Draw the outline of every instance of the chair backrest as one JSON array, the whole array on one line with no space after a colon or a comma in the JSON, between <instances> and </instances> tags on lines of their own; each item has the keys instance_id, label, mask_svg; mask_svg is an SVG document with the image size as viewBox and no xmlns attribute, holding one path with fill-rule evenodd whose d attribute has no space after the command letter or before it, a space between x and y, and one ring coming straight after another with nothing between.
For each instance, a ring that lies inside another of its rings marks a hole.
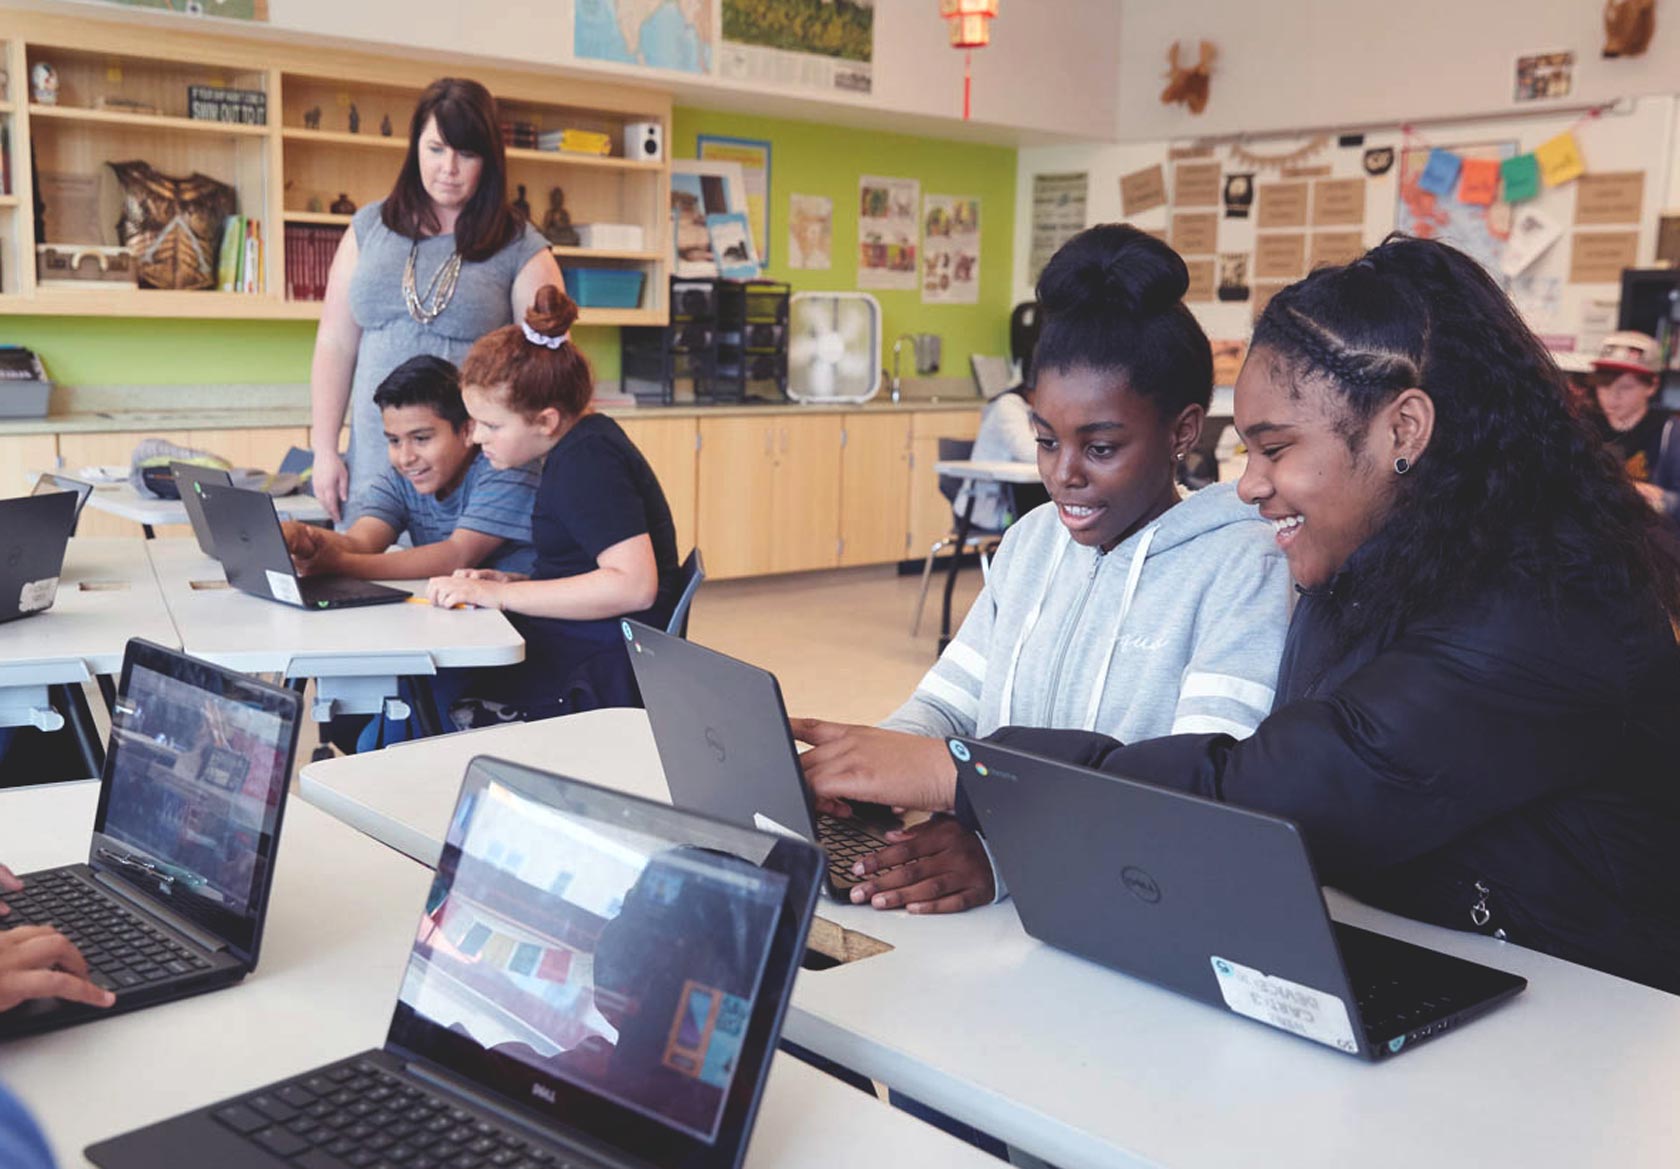
<instances>
[{"instance_id":1,"label":"chair backrest","mask_svg":"<svg viewBox=\"0 0 1680 1169\"><path fill-rule=\"evenodd\" d=\"M973 440L959 438L941 437L937 439L938 447L938 461L943 462L968 460L971 456L975 444ZM938 487L941 494L954 505L964 481L956 476L939 475L938 480Z\"/></svg>"},{"instance_id":2,"label":"chair backrest","mask_svg":"<svg viewBox=\"0 0 1680 1169\"><path fill-rule=\"evenodd\" d=\"M682 567L684 585L665 631L669 634L686 639L692 602L697 591L706 574L700 550L696 546L684 561Z\"/></svg>"}]
</instances>

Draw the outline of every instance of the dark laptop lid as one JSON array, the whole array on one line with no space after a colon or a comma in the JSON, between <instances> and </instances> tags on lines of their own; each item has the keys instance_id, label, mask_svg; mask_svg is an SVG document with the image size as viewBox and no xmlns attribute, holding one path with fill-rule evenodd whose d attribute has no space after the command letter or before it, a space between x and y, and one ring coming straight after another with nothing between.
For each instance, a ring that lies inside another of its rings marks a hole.
<instances>
[{"instance_id":1,"label":"dark laptop lid","mask_svg":"<svg viewBox=\"0 0 1680 1169\"><path fill-rule=\"evenodd\" d=\"M170 463L176 482L180 499L201 551L208 556L216 558L214 538L204 513L201 491L196 489L197 485L231 487L231 477L226 470L177 461Z\"/></svg>"},{"instance_id":2,"label":"dark laptop lid","mask_svg":"<svg viewBox=\"0 0 1680 1169\"><path fill-rule=\"evenodd\" d=\"M814 811L802 778L777 678L768 671L632 620L620 622L630 649L630 660L645 706L673 803L745 826L792 832L808 840L815 840Z\"/></svg>"},{"instance_id":3,"label":"dark laptop lid","mask_svg":"<svg viewBox=\"0 0 1680 1169\"><path fill-rule=\"evenodd\" d=\"M58 491L0 501L0 622L46 609L53 604L76 511L76 497L71 493Z\"/></svg>"},{"instance_id":4,"label":"dark laptop lid","mask_svg":"<svg viewBox=\"0 0 1680 1169\"><path fill-rule=\"evenodd\" d=\"M200 499L216 552L230 585L245 592L299 606L305 602L272 499L265 492L200 483L192 489Z\"/></svg>"},{"instance_id":5,"label":"dark laptop lid","mask_svg":"<svg viewBox=\"0 0 1680 1169\"><path fill-rule=\"evenodd\" d=\"M256 965L284 806L300 727L301 697L296 693L135 638L125 652L88 864L122 881L144 897L196 923L225 941L235 956Z\"/></svg>"},{"instance_id":6,"label":"dark laptop lid","mask_svg":"<svg viewBox=\"0 0 1680 1169\"><path fill-rule=\"evenodd\" d=\"M55 473L48 472L40 475L31 491L31 495L41 495L67 491L76 497L76 504L72 524L72 530L93 490L93 484Z\"/></svg>"},{"instance_id":7,"label":"dark laptop lid","mask_svg":"<svg viewBox=\"0 0 1680 1169\"><path fill-rule=\"evenodd\" d=\"M1048 943L1179 993L1300 1033L1351 1053L1364 1049L1363 1028L1310 857L1296 825L1281 818L982 743L953 739L948 743L963 786L1028 933Z\"/></svg>"},{"instance_id":8,"label":"dark laptop lid","mask_svg":"<svg viewBox=\"0 0 1680 1169\"><path fill-rule=\"evenodd\" d=\"M387 1044L407 1058L420 1057L583 1144L662 1167L725 1169L740 1164L813 912L823 857L804 842L752 831L495 759L479 757L470 762L407 967Z\"/></svg>"}]
</instances>

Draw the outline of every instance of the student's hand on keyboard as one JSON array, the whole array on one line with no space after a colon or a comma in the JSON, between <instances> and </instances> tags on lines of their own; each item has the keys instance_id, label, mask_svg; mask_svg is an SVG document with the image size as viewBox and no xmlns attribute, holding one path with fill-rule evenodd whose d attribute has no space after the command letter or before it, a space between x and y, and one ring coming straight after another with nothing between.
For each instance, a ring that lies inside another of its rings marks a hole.
<instances>
[{"instance_id":1,"label":"student's hand on keyboard","mask_svg":"<svg viewBox=\"0 0 1680 1169\"><path fill-rule=\"evenodd\" d=\"M0 892L17 892L22 890L23 884L7 866L0 864ZM0 899L0 917L10 913L10 908Z\"/></svg>"},{"instance_id":2,"label":"student's hand on keyboard","mask_svg":"<svg viewBox=\"0 0 1680 1169\"><path fill-rule=\"evenodd\" d=\"M789 721L794 737L812 747L800 756L800 763L820 810L845 819L852 810L837 801L855 799L898 807L932 811L950 810L955 802L956 773L942 739L866 726L795 717Z\"/></svg>"},{"instance_id":3,"label":"student's hand on keyboard","mask_svg":"<svg viewBox=\"0 0 1680 1169\"><path fill-rule=\"evenodd\" d=\"M320 530L312 526L288 520L281 525L293 563L300 575L329 575L335 571L338 549Z\"/></svg>"},{"instance_id":4,"label":"student's hand on keyboard","mask_svg":"<svg viewBox=\"0 0 1680 1169\"><path fill-rule=\"evenodd\" d=\"M853 874L870 878L850 890L851 901L878 909L906 908L910 913L952 913L991 903L996 893L992 868L979 837L951 818L939 817L887 835L892 844L861 859L853 867Z\"/></svg>"},{"instance_id":5,"label":"student's hand on keyboard","mask_svg":"<svg viewBox=\"0 0 1680 1169\"><path fill-rule=\"evenodd\" d=\"M442 608L482 608L503 609L500 594L504 575L493 570L457 570L455 575L430 578L427 587L427 596L433 605ZM494 573L493 577L467 576L463 573Z\"/></svg>"},{"instance_id":6,"label":"student's hand on keyboard","mask_svg":"<svg viewBox=\"0 0 1680 1169\"><path fill-rule=\"evenodd\" d=\"M0 1011L8 1010L27 1000L51 997L107 1008L116 1001L113 994L89 981L87 966L81 955L67 938L49 926L29 925L0 931Z\"/></svg>"}]
</instances>

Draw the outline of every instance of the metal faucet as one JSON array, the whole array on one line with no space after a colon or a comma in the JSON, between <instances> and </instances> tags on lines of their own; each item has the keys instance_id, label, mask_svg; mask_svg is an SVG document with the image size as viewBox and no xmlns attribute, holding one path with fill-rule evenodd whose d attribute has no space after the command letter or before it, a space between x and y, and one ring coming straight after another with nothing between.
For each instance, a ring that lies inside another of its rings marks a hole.
<instances>
[{"instance_id":1,"label":"metal faucet","mask_svg":"<svg viewBox=\"0 0 1680 1169\"><path fill-rule=\"evenodd\" d=\"M890 401L895 404L899 403L901 399L901 378L899 368L900 357L904 341L908 339L915 345L915 334L909 333L902 333L895 340L892 347L892 359L890 385Z\"/></svg>"}]
</instances>

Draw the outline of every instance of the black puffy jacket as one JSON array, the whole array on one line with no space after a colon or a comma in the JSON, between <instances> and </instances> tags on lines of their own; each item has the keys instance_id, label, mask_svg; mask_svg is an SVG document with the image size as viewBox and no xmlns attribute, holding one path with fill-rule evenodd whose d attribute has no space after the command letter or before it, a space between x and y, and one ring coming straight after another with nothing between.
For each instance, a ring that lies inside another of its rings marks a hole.
<instances>
[{"instance_id":1,"label":"black puffy jacket","mask_svg":"<svg viewBox=\"0 0 1680 1169\"><path fill-rule=\"evenodd\" d=\"M1303 596L1292 619L1273 712L1250 738L1181 734L1130 745L1085 732L1004 727L993 738L1012 747L1289 817L1302 827L1322 879L1373 905L1443 926L1501 934L1516 943L1680 994L1680 651L1670 624L1650 606L1588 604L1512 591L1339 648L1332 627L1334 592Z\"/></svg>"}]
</instances>

